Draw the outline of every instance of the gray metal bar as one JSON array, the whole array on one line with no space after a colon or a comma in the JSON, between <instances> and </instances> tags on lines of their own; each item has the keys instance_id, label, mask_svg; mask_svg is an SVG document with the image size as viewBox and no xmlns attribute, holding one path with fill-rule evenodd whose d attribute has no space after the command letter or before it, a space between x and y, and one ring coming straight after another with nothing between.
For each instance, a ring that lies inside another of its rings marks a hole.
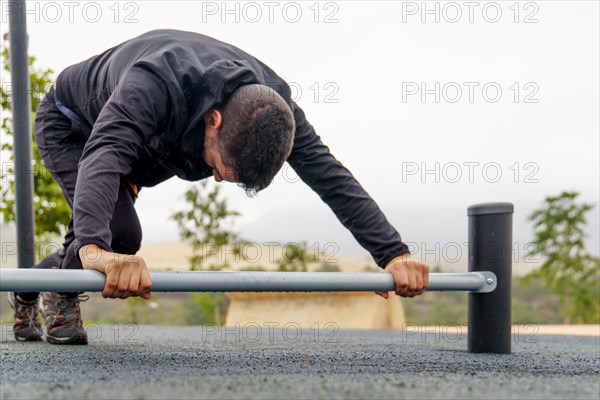
<instances>
[{"instance_id":1,"label":"gray metal bar","mask_svg":"<svg viewBox=\"0 0 600 400\"><path fill-rule=\"evenodd\" d=\"M11 87L12 99L11 103L14 138L15 183L18 262L19 268L26 268L35 264L34 243L33 185L33 179L31 162L32 154L31 131L31 112L30 85L28 67L26 20L24 0L9 0L6 11L9 15L10 66L12 83Z\"/></svg>"},{"instance_id":2,"label":"gray metal bar","mask_svg":"<svg viewBox=\"0 0 600 400\"><path fill-rule=\"evenodd\" d=\"M151 271L152 292L247 292L280 291L302 292L387 291L394 291L393 277L387 273L349 273L305 272L301 273L289 272L223 272ZM105 275L96 271L86 270L0 269L0 291L36 292L41 291L72 292L101 292L105 282ZM469 273L431 273L428 291L467 291L479 293L487 293L493 291L496 285L496 278L494 274L486 272L473 272Z\"/></svg>"}]
</instances>

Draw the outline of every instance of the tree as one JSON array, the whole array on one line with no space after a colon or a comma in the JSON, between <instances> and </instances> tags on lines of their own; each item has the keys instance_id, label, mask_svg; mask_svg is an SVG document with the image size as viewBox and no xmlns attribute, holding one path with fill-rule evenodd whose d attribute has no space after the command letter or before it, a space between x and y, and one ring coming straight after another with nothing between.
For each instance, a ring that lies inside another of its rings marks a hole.
<instances>
[{"instance_id":1,"label":"tree","mask_svg":"<svg viewBox=\"0 0 600 400\"><path fill-rule=\"evenodd\" d=\"M275 260L275 262L278 266L278 271L283 272L306 272L307 270L308 263L316 262L319 258L319 254L314 251L310 251L306 242L304 241L298 244L296 243L288 243L284 248L283 257Z\"/></svg>"},{"instance_id":2,"label":"tree","mask_svg":"<svg viewBox=\"0 0 600 400\"><path fill-rule=\"evenodd\" d=\"M214 270L220 270L229 266L227 259L219 259L215 262L211 260L210 255L218 255L225 246L233 246L234 256L242 257L239 236L230 230L234 220L240 213L229 208L226 199L222 199L220 195L221 186L209 185L208 180L204 180L188 189L184 195L188 208L171 214L171 218L177 222L181 239L192 246L192 255L189 259L191 270L203 269ZM225 324L225 317L229 303L227 297L222 293L191 293L186 301L186 320L187 324L220 325Z\"/></svg>"},{"instance_id":3,"label":"tree","mask_svg":"<svg viewBox=\"0 0 600 400\"><path fill-rule=\"evenodd\" d=\"M32 137L33 149L32 167L34 183L34 194L35 234L37 242L47 242L52 235L63 235L66 230L66 225L70 219L71 211L63 196L61 189L49 172L43 165L35 140ZM2 141L1 151L10 154L8 163L4 163L0 177L0 212L5 223L15 222L15 182L12 119L10 115L11 105L11 85L3 84L0 88L0 97L2 113L1 129ZM32 127L36 110L52 82L53 69L41 69L35 66L36 58L30 55L28 62L30 67L30 83L32 122ZM8 34L3 37L4 45L0 55L3 65L4 74L9 77L10 70L8 40Z\"/></svg>"},{"instance_id":4,"label":"tree","mask_svg":"<svg viewBox=\"0 0 600 400\"><path fill-rule=\"evenodd\" d=\"M189 205L188 209L171 214L171 218L177 222L181 239L192 246L193 255L190 259L191 270L203 269L218 270L230 266L225 258L216 263L212 262L209 256L218 255L222 248L228 245L233 245L234 256L241 256L240 242L239 237L226 226L232 226L233 220L241 214L229 208L226 200L220 197L220 186L210 187L207 179L189 188L184 195L186 201Z\"/></svg>"},{"instance_id":5,"label":"tree","mask_svg":"<svg viewBox=\"0 0 600 400\"><path fill-rule=\"evenodd\" d=\"M545 206L533 212L528 219L534 223L534 234L533 249L529 252L529 256L541 256L544 260L540 268L533 271L524 278L526 282L535 279L541 278L545 287L549 288L558 298L565 317L565 323L598 323L600 319L600 259L591 255L586 252L584 242L585 234L583 229L587 222L585 216L594 206L590 204L580 204L576 202L579 192L564 192L555 197L546 197Z\"/></svg>"}]
</instances>

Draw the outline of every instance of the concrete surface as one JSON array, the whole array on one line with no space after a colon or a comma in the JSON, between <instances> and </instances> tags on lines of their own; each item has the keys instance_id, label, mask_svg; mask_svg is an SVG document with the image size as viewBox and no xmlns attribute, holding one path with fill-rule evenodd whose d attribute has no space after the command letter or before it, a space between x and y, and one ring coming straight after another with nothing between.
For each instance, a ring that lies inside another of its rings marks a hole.
<instances>
[{"instance_id":1,"label":"concrete surface","mask_svg":"<svg viewBox=\"0 0 600 400\"><path fill-rule=\"evenodd\" d=\"M396 399L413 398L474 398L497 399L516 398L557 399L600 399L600 341L599 337L544 336L523 332L514 332L513 355L470 354L466 352L466 337L453 328L439 328L431 332L363 331L346 331L323 327L299 330L292 324L283 329L249 324L224 330L208 327L160 327L127 325L87 326L91 344L87 346L58 346L45 343L17 343L10 336L10 327L4 326L0 348L0 398L47 399L93 399L225 398L230 399L271 398Z\"/></svg>"}]
</instances>

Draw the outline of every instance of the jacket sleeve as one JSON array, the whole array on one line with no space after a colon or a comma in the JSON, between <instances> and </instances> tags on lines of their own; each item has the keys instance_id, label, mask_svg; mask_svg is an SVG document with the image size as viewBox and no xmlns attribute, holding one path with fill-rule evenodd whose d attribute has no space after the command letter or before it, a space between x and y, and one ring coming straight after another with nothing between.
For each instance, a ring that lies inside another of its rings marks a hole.
<instances>
[{"instance_id":1,"label":"jacket sleeve","mask_svg":"<svg viewBox=\"0 0 600 400\"><path fill-rule=\"evenodd\" d=\"M111 252L112 234L109 225L112 218L121 179L131 172L133 162L140 157L144 144L150 135L155 133L168 112L168 101L167 90L164 82L150 71L134 66L123 76L99 114L82 154L79 165L73 205L73 213L75 240L74 249L76 256L82 245L95 244Z\"/></svg>"},{"instance_id":2,"label":"jacket sleeve","mask_svg":"<svg viewBox=\"0 0 600 400\"><path fill-rule=\"evenodd\" d=\"M311 187L332 210L340 221L353 235L362 247L369 251L377 264L383 269L391 259L409 252L408 247L402 242L399 234L390 224L378 206L352 175L330 152L328 147L324 145L312 126L307 122L303 111L293 102L292 107L296 124L296 133L292 150L288 162L303 181Z\"/></svg>"}]
</instances>

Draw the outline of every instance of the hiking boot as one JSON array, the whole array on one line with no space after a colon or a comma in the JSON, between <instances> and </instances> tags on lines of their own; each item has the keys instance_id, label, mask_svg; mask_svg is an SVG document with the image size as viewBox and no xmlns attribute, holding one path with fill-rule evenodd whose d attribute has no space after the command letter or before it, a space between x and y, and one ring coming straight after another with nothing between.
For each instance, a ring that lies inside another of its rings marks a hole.
<instances>
[{"instance_id":1,"label":"hiking boot","mask_svg":"<svg viewBox=\"0 0 600 400\"><path fill-rule=\"evenodd\" d=\"M29 301L23 300L16 294L12 292L8 292L8 302L15 312L13 331L16 340L21 341L38 341L42 340L41 326L38 317L38 301L37 299Z\"/></svg>"},{"instance_id":2,"label":"hiking boot","mask_svg":"<svg viewBox=\"0 0 600 400\"><path fill-rule=\"evenodd\" d=\"M40 296L40 309L45 321L45 325L43 331L43 335L47 342L53 344L87 344L87 334L83 326L80 307L80 301L87 301L90 297L80 295L70 296L62 295L55 292L43 292Z\"/></svg>"}]
</instances>

